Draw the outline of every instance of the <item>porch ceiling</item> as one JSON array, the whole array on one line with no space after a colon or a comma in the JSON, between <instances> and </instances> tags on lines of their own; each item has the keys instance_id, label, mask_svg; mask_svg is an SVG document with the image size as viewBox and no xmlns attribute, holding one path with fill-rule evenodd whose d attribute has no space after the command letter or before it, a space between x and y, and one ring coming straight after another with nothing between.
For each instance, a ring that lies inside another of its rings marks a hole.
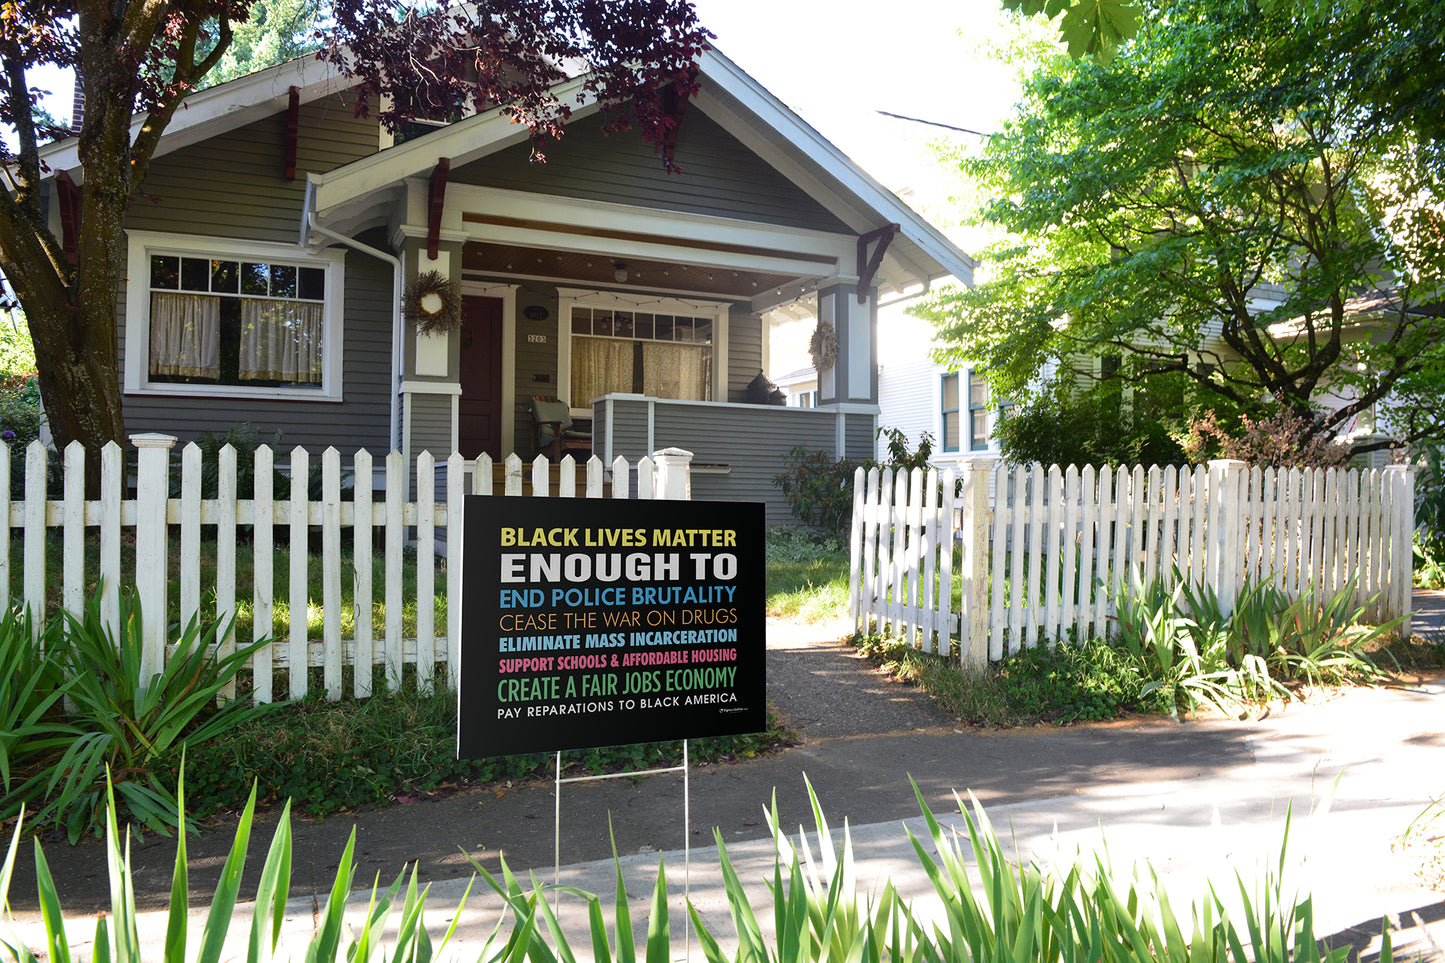
<instances>
[{"instance_id":1,"label":"porch ceiling","mask_svg":"<svg viewBox=\"0 0 1445 963\"><path fill-rule=\"evenodd\" d=\"M784 289L784 296L797 296L814 287L813 279L787 275L732 270L623 256L611 257L594 253L563 251L516 245L472 241L465 244L463 251L463 270L503 276L522 276L543 278L569 284L582 283L617 288L707 294L731 300L751 301L765 292ZM619 283L614 275L617 261L627 265L627 280Z\"/></svg>"}]
</instances>

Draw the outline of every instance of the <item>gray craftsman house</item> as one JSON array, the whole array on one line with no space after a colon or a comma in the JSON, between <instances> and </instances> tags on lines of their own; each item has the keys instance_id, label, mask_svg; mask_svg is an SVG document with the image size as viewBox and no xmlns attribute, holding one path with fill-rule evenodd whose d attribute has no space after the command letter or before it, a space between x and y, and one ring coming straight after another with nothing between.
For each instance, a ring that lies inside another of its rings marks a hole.
<instances>
[{"instance_id":1,"label":"gray craftsman house","mask_svg":"<svg viewBox=\"0 0 1445 963\"><path fill-rule=\"evenodd\" d=\"M494 110L447 124L418 123L396 138L355 111L355 94L332 68L307 57L197 93L175 114L128 220L128 270L117 308L127 429L193 437L244 422L310 449L421 452L533 456L550 432L533 400L560 399L582 444L609 461L675 446L695 452L695 498L767 498L770 522L787 519L771 483L784 453L797 444L855 458L872 454L877 418L877 307L951 276L970 284L973 261L725 57L711 50L701 58L701 95L683 105L672 154L682 173L668 174L657 152L634 134L603 137L596 103L577 102L579 82L561 84L559 98L576 106L564 137L534 164L524 128ZM779 310L811 312L837 335L833 364L820 372L816 408L776 407L754 379L768 368L768 331ZM461 326L439 333L419 332L405 296L417 277L434 271L457 284ZM57 237L72 231L73 191L83 191L74 137L46 147Z\"/></svg>"}]
</instances>

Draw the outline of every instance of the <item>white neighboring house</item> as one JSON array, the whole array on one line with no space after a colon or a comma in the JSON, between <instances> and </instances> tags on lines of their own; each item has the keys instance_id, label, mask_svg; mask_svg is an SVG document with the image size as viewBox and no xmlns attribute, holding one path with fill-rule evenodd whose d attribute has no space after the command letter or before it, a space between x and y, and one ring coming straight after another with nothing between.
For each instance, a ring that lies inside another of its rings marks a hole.
<instances>
[{"instance_id":1,"label":"white neighboring house","mask_svg":"<svg viewBox=\"0 0 1445 963\"><path fill-rule=\"evenodd\" d=\"M998 442L991 436L1002 410L991 399L986 381L967 366L958 371L931 359L935 344L930 322L907 315L903 303L879 307L878 428L896 428L906 433L910 449L916 449L924 432L934 440L930 463L942 469L977 462L992 464L1000 458ZM808 407L817 405L818 381L807 350L814 323L810 314L775 322L772 331L769 378L786 392L789 406ZM875 456L882 460L887 457L887 442L879 437L875 441Z\"/></svg>"}]
</instances>

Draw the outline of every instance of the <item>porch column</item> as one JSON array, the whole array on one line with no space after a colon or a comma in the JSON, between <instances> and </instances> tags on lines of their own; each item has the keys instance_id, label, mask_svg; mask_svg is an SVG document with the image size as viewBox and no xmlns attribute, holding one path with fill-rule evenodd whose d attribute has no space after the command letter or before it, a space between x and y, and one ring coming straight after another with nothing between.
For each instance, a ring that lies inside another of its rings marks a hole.
<instances>
[{"instance_id":1,"label":"porch column","mask_svg":"<svg viewBox=\"0 0 1445 963\"><path fill-rule=\"evenodd\" d=\"M819 372L820 404L854 403L877 404L878 388L876 360L877 330L876 295L871 290L865 304L857 303L854 284L839 283L819 288L817 298L819 323L830 323L837 337L837 357L833 367Z\"/></svg>"},{"instance_id":2,"label":"porch column","mask_svg":"<svg viewBox=\"0 0 1445 963\"><path fill-rule=\"evenodd\" d=\"M838 458L867 458L874 454L878 396L876 291L870 289L864 304L857 303L856 282L838 282L820 286L817 296L818 320L831 325L838 341L834 366L819 371L819 406L832 408L839 413L836 444Z\"/></svg>"}]
</instances>

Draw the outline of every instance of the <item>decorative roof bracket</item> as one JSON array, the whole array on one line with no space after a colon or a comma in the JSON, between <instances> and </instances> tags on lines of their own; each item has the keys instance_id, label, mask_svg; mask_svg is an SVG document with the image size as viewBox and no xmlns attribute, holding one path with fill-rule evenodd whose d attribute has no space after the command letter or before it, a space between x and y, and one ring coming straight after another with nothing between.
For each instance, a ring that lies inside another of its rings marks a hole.
<instances>
[{"instance_id":1,"label":"decorative roof bracket","mask_svg":"<svg viewBox=\"0 0 1445 963\"><path fill-rule=\"evenodd\" d=\"M677 170L674 159L678 136L690 97L679 91L676 82L666 87L662 92L664 110L670 115L672 122L665 133L660 148L666 171L671 173Z\"/></svg>"},{"instance_id":2,"label":"decorative roof bracket","mask_svg":"<svg viewBox=\"0 0 1445 963\"><path fill-rule=\"evenodd\" d=\"M446 186L450 165L450 158L440 157L430 177L429 186L429 204L427 246L427 257L433 260L437 258L442 216L444 207Z\"/></svg>"},{"instance_id":3,"label":"decorative roof bracket","mask_svg":"<svg viewBox=\"0 0 1445 963\"><path fill-rule=\"evenodd\" d=\"M858 304L864 304L867 300L867 293L881 264L887 248L893 238L902 228L898 223L892 223L859 236L857 243L857 272L859 277L856 290ZM868 245L877 242L870 257L868 251Z\"/></svg>"},{"instance_id":4,"label":"decorative roof bracket","mask_svg":"<svg viewBox=\"0 0 1445 963\"><path fill-rule=\"evenodd\" d=\"M81 205L79 189L67 171L59 170L56 175L57 199L62 231L62 247L64 256L73 266L78 260L78 237Z\"/></svg>"},{"instance_id":5,"label":"decorative roof bracket","mask_svg":"<svg viewBox=\"0 0 1445 963\"><path fill-rule=\"evenodd\" d=\"M289 89L289 98L287 118L286 180L294 180L296 176L297 148L299 133L299 101L300 93L299 88L293 85Z\"/></svg>"}]
</instances>

